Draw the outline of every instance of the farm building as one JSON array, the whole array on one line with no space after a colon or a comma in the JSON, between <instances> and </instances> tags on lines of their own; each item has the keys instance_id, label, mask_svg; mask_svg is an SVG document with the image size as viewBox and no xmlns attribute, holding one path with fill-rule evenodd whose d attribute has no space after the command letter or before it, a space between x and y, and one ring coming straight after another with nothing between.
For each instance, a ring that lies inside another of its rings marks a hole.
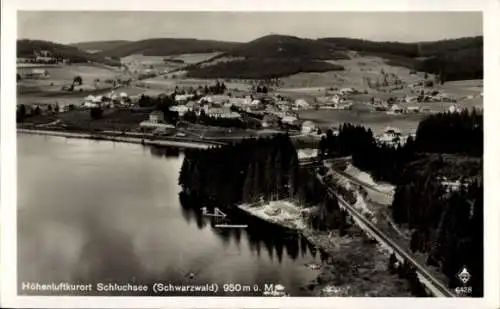
<instances>
[{"instance_id":1,"label":"farm building","mask_svg":"<svg viewBox=\"0 0 500 309\"><path fill-rule=\"evenodd\" d=\"M213 95L209 96L206 96L201 99L200 98L200 102L204 101L206 102L219 104L223 104L230 101L230 97L226 95Z\"/></svg>"},{"instance_id":2,"label":"farm building","mask_svg":"<svg viewBox=\"0 0 500 309\"><path fill-rule=\"evenodd\" d=\"M25 75L25 77L30 78L46 78L50 76L48 71L46 69L36 68L30 72Z\"/></svg>"},{"instance_id":3,"label":"farm building","mask_svg":"<svg viewBox=\"0 0 500 309\"><path fill-rule=\"evenodd\" d=\"M406 108L407 112L411 112L416 113L420 112L420 107L416 106L410 106Z\"/></svg>"},{"instance_id":4,"label":"farm building","mask_svg":"<svg viewBox=\"0 0 500 309\"><path fill-rule=\"evenodd\" d=\"M232 97L230 98L229 99L229 103L235 106L239 106L248 105L252 102L251 98L240 98Z\"/></svg>"},{"instance_id":5,"label":"farm building","mask_svg":"<svg viewBox=\"0 0 500 309\"><path fill-rule=\"evenodd\" d=\"M206 115L210 117L217 118L236 119L242 117L239 113L231 111L230 109L226 108L208 108L208 106L205 106L205 111Z\"/></svg>"},{"instance_id":6,"label":"farm building","mask_svg":"<svg viewBox=\"0 0 500 309\"><path fill-rule=\"evenodd\" d=\"M174 125L168 124L164 121L164 116L162 112L158 111L154 111L150 113L149 118L148 120L143 121L138 125L143 129L159 129L157 128L166 129L174 129L175 127Z\"/></svg>"}]
</instances>

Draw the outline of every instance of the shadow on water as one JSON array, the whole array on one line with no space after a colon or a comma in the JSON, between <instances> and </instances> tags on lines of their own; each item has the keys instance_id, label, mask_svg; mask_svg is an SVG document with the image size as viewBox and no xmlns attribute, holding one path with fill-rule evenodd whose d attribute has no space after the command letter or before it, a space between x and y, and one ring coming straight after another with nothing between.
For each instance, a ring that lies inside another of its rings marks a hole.
<instances>
[{"instance_id":1,"label":"shadow on water","mask_svg":"<svg viewBox=\"0 0 500 309\"><path fill-rule=\"evenodd\" d=\"M270 259L282 262L284 254L290 259L294 261L301 257L303 258L309 256L315 258L318 253L316 247L296 231L284 228L275 224L270 223L250 215L238 208L228 209L223 210L231 220L220 221L223 220L204 216L201 209L202 205L200 201L182 192L179 195L182 215L188 223L195 222L199 229L210 227L223 242L228 245L231 240L240 245L242 236L245 237L251 251L259 257L262 253L263 249ZM218 228L214 226L219 223L242 224L248 225L245 229L236 228ZM320 256L322 260L326 259L326 254L322 253ZM213 213L213 207L207 207L208 212Z\"/></svg>"},{"instance_id":2,"label":"shadow on water","mask_svg":"<svg viewBox=\"0 0 500 309\"><path fill-rule=\"evenodd\" d=\"M150 152L151 155L158 158L166 158L171 157L175 158L179 157L182 152L183 151L179 148L175 147L169 147L148 145L143 147L149 148Z\"/></svg>"}]
</instances>

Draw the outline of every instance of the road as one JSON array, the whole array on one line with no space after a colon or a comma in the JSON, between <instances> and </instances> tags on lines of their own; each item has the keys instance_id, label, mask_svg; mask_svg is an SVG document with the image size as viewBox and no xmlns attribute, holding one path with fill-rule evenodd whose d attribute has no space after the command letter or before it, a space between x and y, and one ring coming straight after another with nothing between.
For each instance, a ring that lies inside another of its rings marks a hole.
<instances>
[{"instance_id":1,"label":"road","mask_svg":"<svg viewBox=\"0 0 500 309\"><path fill-rule=\"evenodd\" d=\"M424 267L402 248L382 232L360 213L352 206L348 203L341 197L335 193L333 189L328 188L328 192L333 195L336 196L339 201L349 212L353 216L360 220L369 230L369 231L375 235L383 241L389 246L399 255L409 262L416 268L420 275L430 282L435 289L443 296L448 297L456 297L455 293L448 288L431 274ZM321 177L316 174L317 177L322 181Z\"/></svg>"}]
</instances>

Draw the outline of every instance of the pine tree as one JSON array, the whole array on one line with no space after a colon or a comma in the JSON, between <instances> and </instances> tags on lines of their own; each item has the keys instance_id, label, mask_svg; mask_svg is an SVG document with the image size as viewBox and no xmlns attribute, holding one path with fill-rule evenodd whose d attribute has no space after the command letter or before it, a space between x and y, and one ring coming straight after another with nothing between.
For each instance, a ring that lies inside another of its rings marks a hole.
<instances>
[{"instance_id":1,"label":"pine tree","mask_svg":"<svg viewBox=\"0 0 500 309\"><path fill-rule=\"evenodd\" d=\"M253 165L249 164L246 174L245 180L243 188L243 194L242 194L244 203L245 202L250 202L254 201L255 195L254 189L254 185L255 179L254 180L255 174L255 169Z\"/></svg>"}]
</instances>

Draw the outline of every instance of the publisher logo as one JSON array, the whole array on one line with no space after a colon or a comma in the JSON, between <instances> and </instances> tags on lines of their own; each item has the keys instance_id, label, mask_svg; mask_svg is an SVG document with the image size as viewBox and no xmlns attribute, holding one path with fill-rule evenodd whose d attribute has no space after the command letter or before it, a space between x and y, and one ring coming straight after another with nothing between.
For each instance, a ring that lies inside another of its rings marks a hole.
<instances>
[{"instance_id":1,"label":"publisher logo","mask_svg":"<svg viewBox=\"0 0 500 309\"><path fill-rule=\"evenodd\" d=\"M466 283L471 279L471 275L470 274L464 266L461 271L457 274L458 279L464 284L468 284Z\"/></svg>"},{"instance_id":2,"label":"publisher logo","mask_svg":"<svg viewBox=\"0 0 500 309\"><path fill-rule=\"evenodd\" d=\"M463 285L462 287L457 287L456 286L455 291L458 296L470 296L472 292L472 287L470 286L466 286L466 285L470 280L472 276L466 268L467 267L463 267L456 275Z\"/></svg>"}]
</instances>

